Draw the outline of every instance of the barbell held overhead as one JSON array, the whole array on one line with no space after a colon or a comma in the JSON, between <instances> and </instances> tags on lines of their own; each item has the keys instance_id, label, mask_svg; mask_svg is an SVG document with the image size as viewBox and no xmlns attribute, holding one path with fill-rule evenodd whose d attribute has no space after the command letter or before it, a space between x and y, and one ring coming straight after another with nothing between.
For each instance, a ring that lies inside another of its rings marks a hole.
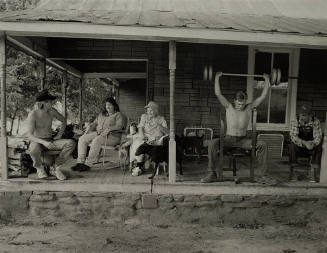
<instances>
[{"instance_id":1,"label":"barbell held overhead","mask_svg":"<svg viewBox=\"0 0 327 253\"><path fill-rule=\"evenodd\" d=\"M280 69L273 69L270 75L270 81L271 85L278 85L280 82L281 77L281 73ZM264 75L254 74L244 74L230 73L226 73L222 72L222 76L230 76L247 77L255 77L264 78Z\"/></svg>"},{"instance_id":2,"label":"barbell held overhead","mask_svg":"<svg viewBox=\"0 0 327 253\"><path fill-rule=\"evenodd\" d=\"M271 73L270 76L270 84L278 86L280 84L282 75L281 76L281 71L278 67L278 69L273 68ZM231 76L248 77L256 77L263 78L264 76L265 75L253 74L244 74L230 73L226 73L222 72L222 75L225 76ZM289 76L286 78L291 79L298 79L298 77L295 77Z\"/></svg>"}]
</instances>

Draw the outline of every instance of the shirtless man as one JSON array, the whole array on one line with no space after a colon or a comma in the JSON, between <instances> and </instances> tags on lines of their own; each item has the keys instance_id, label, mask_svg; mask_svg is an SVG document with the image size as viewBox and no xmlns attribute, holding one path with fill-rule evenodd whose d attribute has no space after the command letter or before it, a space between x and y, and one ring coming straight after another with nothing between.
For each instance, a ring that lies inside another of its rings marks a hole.
<instances>
[{"instance_id":1,"label":"shirtless man","mask_svg":"<svg viewBox=\"0 0 327 253\"><path fill-rule=\"evenodd\" d=\"M265 82L263 90L260 96L253 101L253 103L246 104L247 98L247 94L242 91L236 92L233 106L222 94L219 80L223 73L217 72L215 78L215 93L219 101L226 109L226 117L227 131L224 140L224 146L229 146L245 148L251 149L251 139L246 138L246 132L251 116L252 109L260 105L267 95L269 90L270 85L269 76L265 74L264 77ZM218 178L216 172L217 154L219 147L219 139L213 139L208 146L208 172L207 176L201 179L201 182L206 183L219 181L223 181L223 168L218 168ZM259 141L257 143L259 161L261 162L261 171L263 177L267 170L267 146L265 142Z\"/></svg>"},{"instance_id":2,"label":"shirtless man","mask_svg":"<svg viewBox=\"0 0 327 253\"><path fill-rule=\"evenodd\" d=\"M49 94L47 90L46 90L39 93L36 98L36 102L34 110L31 111L28 118L28 130L27 135L30 141L29 153L33 161L33 166L36 168L38 177L41 179L48 177L47 173L46 173L42 164L41 154L43 150L61 150L61 153L56 158L54 167L50 167L50 174L61 180L67 179L60 169L63 163L66 161L73 151L76 145L74 141L69 139L61 139L61 138L66 126L65 118L55 109L53 107L53 101L57 98ZM62 124L60 130L56 136L52 139L52 123L54 119L60 120Z\"/></svg>"}]
</instances>

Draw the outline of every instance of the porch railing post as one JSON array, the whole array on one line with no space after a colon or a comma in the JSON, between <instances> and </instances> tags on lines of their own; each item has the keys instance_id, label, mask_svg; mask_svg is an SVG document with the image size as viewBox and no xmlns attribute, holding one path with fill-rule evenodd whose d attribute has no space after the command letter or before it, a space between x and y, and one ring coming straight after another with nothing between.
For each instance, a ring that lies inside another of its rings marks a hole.
<instances>
[{"instance_id":1,"label":"porch railing post","mask_svg":"<svg viewBox=\"0 0 327 253\"><path fill-rule=\"evenodd\" d=\"M176 60L176 42L174 41L170 41L169 44L169 62L170 84L170 130L169 151L169 183L175 183L176 181L176 151L175 130L175 121L174 108L175 100L174 102L175 88L175 82Z\"/></svg>"},{"instance_id":2,"label":"porch railing post","mask_svg":"<svg viewBox=\"0 0 327 253\"><path fill-rule=\"evenodd\" d=\"M45 89L46 77L46 62L45 58L42 58L40 61L39 69L40 77L41 81L40 86L41 91Z\"/></svg>"},{"instance_id":3,"label":"porch railing post","mask_svg":"<svg viewBox=\"0 0 327 253\"><path fill-rule=\"evenodd\" d=\"M6 37L4 33L0 33L0 71L1 93L1 126L0 149L0 154L1 166L2 170L1 173L3 181L8 179L8 157L7 146L8 142L7 137L7 127L6 120L7 122L6 111Z\"/></svg>"},{"instance_id":4,"label":"porch railing post","mask_svg":"<svg viewBox=\"0 0 327 253\"><path fill-rule=\"evenodd\" d=\"M68 82L67 75L67 71L66 69L63 73L62 86L62 100L63 114L66 120L67 123L67 90Z\"/></svg>"},{"instance_id":5,"label":"porch railing post","mask_svg":"<svg viewBox=\"0 0 327 253\"><path fill-rule=\"evenodd\" d=\"M83 117L82 111L83 109L83 96L84 82L84 78L81 78L80 81L79 92L80 90L79 95L79 123L80 129L82 129L83 121L82 123Z\"/></svg>"},{"instance_id":6,"label":"porch railing post","mask_svg":"<svg viewBox=\"0 0 327 253\"><path fill-rule=\"evenodd\" d=\"M327 112L326 110L325 119L325 125L324 129L322 129L324 132L324 137L322 145L322 151L321 162L320 179L320 183L327 183Z\"/></svg>"}]
</instances>

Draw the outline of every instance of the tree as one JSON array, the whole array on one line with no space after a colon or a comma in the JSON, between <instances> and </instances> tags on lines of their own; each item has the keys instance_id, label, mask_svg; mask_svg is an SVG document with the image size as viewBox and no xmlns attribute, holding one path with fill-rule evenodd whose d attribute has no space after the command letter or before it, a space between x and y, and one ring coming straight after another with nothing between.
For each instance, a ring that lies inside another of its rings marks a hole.
<instances>
[{"instance_id":1,"label":"tree","mask_svg":"<svg viewBox=\"0 0 327 253\"><path fill-rule=\"evenodd\" d=\"M8 47L7 62L7 114L11 120L10 125L9 134L12 134L14 121L18 116L18 123L26 118L34 103L36 94L40 87L40 78L38 72L38 61L32 57L25 54L12 48ZM111 86L97 79L90 79L85 82L83 101L83 111L84 119L89 119L95 117L102 109L105 98L111 95ZM68 120L77 124L78 118L79 106L79 84L80 80L69 75L68 79L69 84L67 90L67 104ZM50 93L54 94L59 97L62 95L61 85L62 79L62 72L48 65L46 71L46 87ZM23 10L35 7L41 0L0 0L0 11L12 11Z\"/></svg>"},{"instance_id":2,"label":"tree","mask_svg":"<svg viewBox=\"0 0 327 253\"><path fill-rule=\"evenodd\" d=\"M11 123L9 131L9 135L11 135L13 130L13 124L16 117L18 114L21 118L25 118L33 104L35 95L38 91L38 86L40 82L37 75L37 61L31 57L24 54L12 48L8 47L7 50L8 54L7 63L7 113L11 121Z\"/></svg>"},{"instance_id":3,"label":"tree","mask_svg":"<svg viewBox=\"0 0 327 253\"><path fill-rule=\"evenodd\" d=\"M9 11L24 10L29 8L33 8L41 1L39 0L4 0L0 1L0 12L3 11Z\"/></svg>"}]
</instances>

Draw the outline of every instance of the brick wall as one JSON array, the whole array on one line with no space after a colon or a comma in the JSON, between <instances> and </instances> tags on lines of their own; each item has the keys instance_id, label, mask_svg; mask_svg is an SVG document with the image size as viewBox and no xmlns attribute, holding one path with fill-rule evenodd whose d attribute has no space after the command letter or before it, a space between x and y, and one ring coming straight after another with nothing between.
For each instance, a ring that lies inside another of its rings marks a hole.
<instances>
[{"instance_id":1,"label":"brick wall","mask_svg":"<svg viewBox=\"0 0 327 253\"><path fill-rule=\"evenodd\" d=\"M298 103L303 101L307 102L311 104L316 115L321 121L325 121L325 113L327 109L327 50L317 50L301 49L300 61L299 72L298 95Z\"/></svg>"},{"instance_id":2,"label":"brick wall","mask_svg":"<svg viewBox=\"0 0 327 253\"><path fill-rule=\"evenodd\" d=\"M120 107L121 112L125 114L131 121L138 121L141 114L144 113L144 106L146 102L146 80L142 79L134 79L123 82L120 82L119 87L119 97L118 99Z\"/></svg>"},{"instance_id":3,"label":"brick wall","mask_svg":"<svg viewBox=\"0 0 327 253\"><path fill-rule=\"evenodd\" d=\"M246 73L248 60L248 46L242 46L197 44L186 43L177 43L177 61L175 95L175 120L177 133L182 133L185 127L196 126L210 127L214 129L214 134L218 135L219 112L222 108L214 94L214 87L213 82L203 81L203 69L205 64L211 63L213 67L213 72L219 71L237 73ZM148 100L155 100L161 107L161 111L169 123L169 81L168 56L169 46L167 42L121 41L110 40L74 39L52 39L49 41L50 55L56 57L127 58L149 59L148 72ZM301 49L298 97L298 101L309 101L320 120L324 121L327 104L326 98L327 94L327 51ZM231 101L236 90L246 90L246 78L223 77L221 81L223 94ZM133 99L138 101L138 108L141 108L140 101L144 101L144 93L135 91ZM130 106L120 105L125 109L127 114L141 113L141 109L136 110ZM123 93L127 92L123 100L129 96L126 89Z\"/></svg>"},{"instance_id":4,"label":"brick wall","mask_svg":"<svg viewBox=\"0 0 327 253\"><path fill-rule=\"evenodd\" d=\"M213 82L203 81L203 69L204 65L210 62L215 72L220 70L227 72L246 73L247 69L247 46L211 45L183 43L177 43L177 59L175 100L176 130L178 134L182 133L185 127L195 126L200 126L213 128L217 136L218 132L219 113L221 108L214 94L214 89ZM148 100L155 100L161 107L161 112L166 118L169 125L169 72L168 65L169 61L168 56L169 48L168 43L162 42L124 41L82 39L84 40L68 39L51 39L49 42L50 54L52 57L109 58L130 58L149 59L148 72ZM141 106L141 101L144 101L144 94L140 91L123 85L121 92L120 105L123 110L129 116L138 113L142 113ZM246 78L223 78L222 83L223 93L230 99L236 90L241 89L246 90ZM134 92L132 105L126 105L126 99L131 97L131 92ZM132 106L134 102L137 104L136 109Z\"/></svg>"}]
</instances>

